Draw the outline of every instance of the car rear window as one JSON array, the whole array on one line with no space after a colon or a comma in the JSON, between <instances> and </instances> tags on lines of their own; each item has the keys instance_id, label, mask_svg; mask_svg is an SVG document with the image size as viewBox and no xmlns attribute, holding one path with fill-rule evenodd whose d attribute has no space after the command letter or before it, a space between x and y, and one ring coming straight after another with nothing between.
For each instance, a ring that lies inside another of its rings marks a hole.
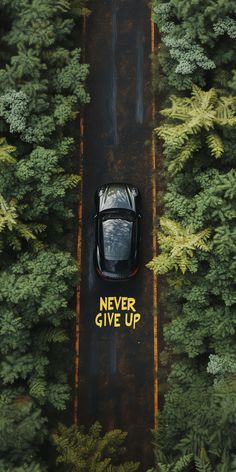
<instances>
[{"instance_id":1,"label":"car rear window","mask_svg":"<svg viewBox=\"0 0 236 472\"><path fill-rule=\"evenodd\" d=\"M124 219L116 218L110 219L104 219L102 223L103 229L104 253L105 259L112 261L123 261L129 259L131 251L132 229L133 223Z\"/></svg>"}]
</instances>

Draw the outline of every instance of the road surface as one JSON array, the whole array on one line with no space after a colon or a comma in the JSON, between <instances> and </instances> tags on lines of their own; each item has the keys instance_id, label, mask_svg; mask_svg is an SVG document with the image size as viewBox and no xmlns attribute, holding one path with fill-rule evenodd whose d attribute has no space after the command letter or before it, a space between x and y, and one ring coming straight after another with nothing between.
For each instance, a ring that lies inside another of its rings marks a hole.
<instances>
[{"instance_id":1,"label":"road surface","mask_svg":"<svg viewBox=\"0 0 236 472\"><path fill-rule=\"evenodd\" d=\"M152 183L153 174L150 142L152 125L151 67L150 54L151 45L150 12L146 0L92 0L91 5L92 13L87 22L86 43L86 62L90 63L90 74L88 82L88 88L91 95L91 104L85 109L84 124L83 192L82 199L83 211L80 310L79 417L79 423L89 426L98 419L106 431L117 427L128 432L127 447L127 458L141 461L140 470L145 471L152 463L151 435L150 430L154 426L153 325L153 274L144 266L153 256L153 239L152 210L153 206ZM98 278L94 270L93 261L94 239L94 194L97 187L102 184L117 181L126 181L139 187L142 198L142 211L141 268L137 276L131 281L120 283L108 283ZM100 297L134 297L136 301L135 307L142 317L135 330L122 324L120 328L108 327L99 328L95 324L95 317L99 310Z\"/></svg>"}]
</instances>

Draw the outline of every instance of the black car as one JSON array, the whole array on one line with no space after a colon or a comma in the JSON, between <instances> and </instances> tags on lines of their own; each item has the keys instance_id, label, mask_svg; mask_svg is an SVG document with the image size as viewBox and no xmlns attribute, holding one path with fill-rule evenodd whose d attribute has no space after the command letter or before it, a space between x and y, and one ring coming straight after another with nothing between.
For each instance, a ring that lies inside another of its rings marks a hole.
<instances>
[{"instance_id":1,"label":"black car","mask_svg":"<svg viewBox=\"0 0 236 472\"><path fill-rule=\"evenodd\" d=\"M129 184L121 183L112 183L100 186L97 190L95 195L96 215L95 213L96 226L95 266L97 273L101 276L109 280L118 280L127 279L135 275L138 269L140 230L140 193L137 187Z\"/></svg>"}]
</instances>

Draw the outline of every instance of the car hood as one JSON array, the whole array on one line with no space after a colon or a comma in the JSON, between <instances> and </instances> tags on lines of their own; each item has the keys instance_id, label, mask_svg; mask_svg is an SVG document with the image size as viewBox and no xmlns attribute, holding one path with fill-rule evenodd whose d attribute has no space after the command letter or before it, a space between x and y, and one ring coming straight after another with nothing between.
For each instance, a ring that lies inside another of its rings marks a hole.
<instances>
[{"instance_id":1,"label":"car hood","mask_svg":"<svg viewBox=\"0 0 236 472\"><path fill-rule=\"evenodd\" d=\"M135 211L135 196L132 192L130 187L125 184L111 184L104 187L104 192L99 198L99 212L106 210L113 209L119 209L117 208L131 210Z\"/></svg>"}]
</instances>

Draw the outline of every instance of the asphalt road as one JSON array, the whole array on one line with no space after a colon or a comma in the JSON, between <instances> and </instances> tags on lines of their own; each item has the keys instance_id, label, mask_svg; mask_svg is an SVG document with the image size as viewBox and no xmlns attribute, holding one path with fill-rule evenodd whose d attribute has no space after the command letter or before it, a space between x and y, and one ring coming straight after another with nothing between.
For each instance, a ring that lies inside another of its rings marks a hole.
<instances>
[{"instance_id":1,"label":"asphalt road","mask_svg":"<svg viewBox=\"0 0 236 472\"><path fill-rule=\"evenodd\" d=\"M142 461L140 470L145 471L152 462L151 437L150 430L154 425L153 390L153 282L152 273L144 266L152 257L152 173L150 141L151 137L151 110L150 11L146 0L92 0L91 5L92 12L87 24L86 51L86 62L91 64L88 86L91 96L91 104L86 108L84 122L83 213L81 302L80 329L79 408L79 423L89 426L97 419L107 431L116 427L128 432L128 458ZM95 272L93 264L94 236L94 192L101 183L124 181L137 185L141 191L142 205L141 268L133 280L121 283L109 283L99 279ZM121 327L107 327L99 328L95 323L95 317L99 310L99 297L134 297L136 301L135 307L142 317L135 330L123 324L125 312L121 313Z\"/></svg>"}]
</instances>

